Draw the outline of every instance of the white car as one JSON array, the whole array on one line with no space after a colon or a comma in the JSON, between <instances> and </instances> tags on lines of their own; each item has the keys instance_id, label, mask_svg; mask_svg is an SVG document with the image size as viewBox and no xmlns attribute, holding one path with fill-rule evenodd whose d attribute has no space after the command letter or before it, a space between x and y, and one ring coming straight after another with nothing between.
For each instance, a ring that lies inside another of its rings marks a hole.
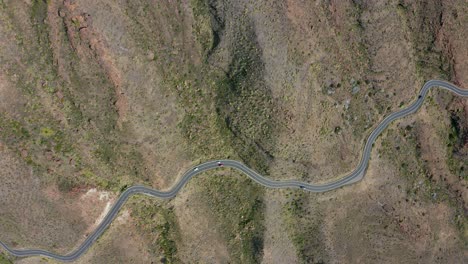
<instances>
[{"instance_id":1,"label":"white car","mask_svg":"<svg viewBox=\"0 0 468 264\"><path fill-rule=\"evenodd\" d=\"M198 171L199 169L200 168L196 167L195 166L194 171Z\"/></svg>"}]
</instances>

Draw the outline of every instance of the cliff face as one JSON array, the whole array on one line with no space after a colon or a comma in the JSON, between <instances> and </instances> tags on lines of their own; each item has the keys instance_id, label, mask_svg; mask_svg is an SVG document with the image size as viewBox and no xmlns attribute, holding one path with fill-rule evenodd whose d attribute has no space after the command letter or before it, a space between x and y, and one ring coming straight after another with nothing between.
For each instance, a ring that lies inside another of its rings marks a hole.
<instances>
[{"instance_id":1,"label":"cliff face","mask_svg":"<svg viewBox=\"0 0 468 264\"><path fill-rule=\"evenodd\" d=\"M395 110L410 103L426 80L439 78L468 88L467 5L461 1L248 1L178 0L174 1L0 0L0 164L4 165L0 175L0 239L16 247L39 247L66 253L83 240L106 205L126 186L143 184L162 189L169 188L186 169L207 159L228 158L240 160L262 173L276 179L300 179L316 183L338 178L356 166L364 140L378 121ZM194 179L176 199L165 202L136 198L127 205L118 220L81 261L86 262L132 261L141 262L158 259L175 262L256 262L275 263L298 262L462 262L467 241L468 101L434 89L420 113L392 124L376 143L368 173L359 184L325 194L305 194L299 191L273 191L262 188L231 171L216 171ZM85 196L92 187L111 196ZM91 204L76 209L84 198Z\"/></svg>"}]
</instances>

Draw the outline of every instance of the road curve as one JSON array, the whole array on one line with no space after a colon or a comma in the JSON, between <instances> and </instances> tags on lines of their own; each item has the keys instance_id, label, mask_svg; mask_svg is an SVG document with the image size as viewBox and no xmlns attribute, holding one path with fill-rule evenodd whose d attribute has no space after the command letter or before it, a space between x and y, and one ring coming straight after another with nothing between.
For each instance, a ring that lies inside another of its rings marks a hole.
<instances>
[{"instance_id":1,"label":"road curve","mask_svg":"<svg viewBox=\"0 0 468 264\"><path fill-rule=\"evenodd\" d=\"M351 172L338 180L323 184L316 185L294 180L277 181L266 178L240 162L233 160L218 160L206 162L188 170L174 186L169 191L162 191L156 190L143 186L134 186L130 187L123 192L97 228L86 239L80 246L68 254L62 255L48 251L39 249L13 249L7 246L4 242L0 241L0 245L10 254L19 257L43 256L60 261L74 261L84 254L90 247L102 234L115 218L122 207L131 195L138 194L143 194L159 198L166 199L173 198L184 186L190 179L200 173L220 167L218 162L222 163L224 167L229 167L237 170L243 173L259 184L269 188L300 188L312 192L324 192L336 189L349 184L354 183L362 179L366 171L369 161L373 144L377 138L388 125L395 120L406 116L415 112L420 108L430 89L434 87L439 87L450 91L459 96L468 97L468 90L460 88L448 82L437 80L430 80L424 84L418 95L418 97L412 104L405 108L391 114L382 120L375 128L368 137L364 147L360 161L356 168Z\"/></svg>"}]
</instances>

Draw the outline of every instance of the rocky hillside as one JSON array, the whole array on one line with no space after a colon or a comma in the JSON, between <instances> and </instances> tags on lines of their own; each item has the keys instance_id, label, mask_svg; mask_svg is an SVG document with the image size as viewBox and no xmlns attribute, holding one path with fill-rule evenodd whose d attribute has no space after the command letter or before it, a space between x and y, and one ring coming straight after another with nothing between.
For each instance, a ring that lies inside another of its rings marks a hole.
<instances>
[{"instance_id":1,"label":"rocky hillside","mask_svg":"<svg viewBox=\"0 0 468 264\"><path fill-rule=\"evenodd\" d=\"M468 7L464 1L350 0L343 1L189 0L0 0L0 194L0 239L15 248L36 247L66 253L83 241L121 191L132 184L142 184L160 189L168 189L187 168L206 160L224 158L240 160L263 174L275 179L300 179L317 184L339 178L357 165L364 140L377 122L390 113L412 102L426 80L437 78L468 88L468 49L465 37L468 33ZM434 90L417 114L394 123L376 142L368 172L361 183L323 194L315 194L286 190L266 190L230 169L207 173L191 181L177 198L166 202L137 196L130 201L110 228L80 261L84 263L195 263L334 263L353 262L460 263L468 261L465 251L468 241L468 100L456 97L445 91ZM0 262L35 263L41 259L15 259L0 253Z\"/></svg>"}]
</instances>

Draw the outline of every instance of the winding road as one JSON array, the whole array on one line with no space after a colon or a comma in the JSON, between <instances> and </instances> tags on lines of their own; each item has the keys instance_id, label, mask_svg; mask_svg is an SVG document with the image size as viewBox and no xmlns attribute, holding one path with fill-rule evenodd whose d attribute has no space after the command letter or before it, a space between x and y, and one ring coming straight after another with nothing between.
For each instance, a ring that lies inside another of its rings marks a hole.
<instances>
[{"instance_id":1,"label":"winding road","mask_svg":"<svg viewBox=\"0 0 468 264\"><path fill-rule=\"evenodd\" d=\"M391 114L382 120L375 128L369 136L365 144L359 164L353 171L338 180L323 184L316 185L294 180L277 181L266 178L240 162L233 160L220 160L210 161L199 165L187 171L173 187L167 191L162 191L156 190L143 186L132 186L124 191L95 230L86 239L80 246L68 254L62 255L48 251L39 249L12 249L3 242L0 240L0 244L9 254L19 257L43 256L60 261L74 261L84 254L109 226L115 218L122 207L131 196L137 194L143 194L159 198L167 199L175 197L178 193L192 177L206 171L221 167L229 167L237 170L243 173L259 184L269 188L298 188L312 192L324 192L336 189L349 184L354 183L362 179L367 169L373 144L377 138L388 125L395 120L409 115L416 112L420 108L430 89L434 87L439 87L450 91L459 96L468 97L468 90L460 88L448 82L437 80L430 80L424 84L417 98L412 104L405 108Z\"/></svg>"}]
</instances>

